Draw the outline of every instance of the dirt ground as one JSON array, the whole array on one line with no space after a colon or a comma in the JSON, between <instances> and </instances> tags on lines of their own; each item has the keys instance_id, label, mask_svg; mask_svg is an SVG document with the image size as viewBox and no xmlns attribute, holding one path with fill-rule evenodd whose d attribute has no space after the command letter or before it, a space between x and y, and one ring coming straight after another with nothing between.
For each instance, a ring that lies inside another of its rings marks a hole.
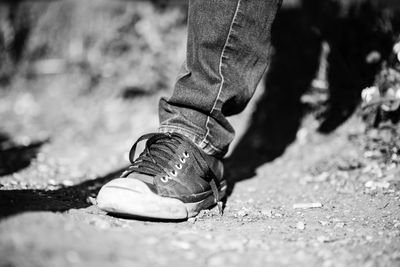
<instances>
[{"instance_id":1,"label":"dirt ground","mask_svg":"<svg viewBox=\"0 0 400 267\"><path fill-rule=\"evenodd\" d=\"M364 135L364 127L360 120L355 116L332 134L322 135L316 132L317 121L312 116L305 118L297 136L297 140L289 146L282 156L257 168L254 175L249 179L235 183L235 177L243 178L241 162L232 163L227 160L227 171L234 186L226 204L224 215L220 217L216 209L203 212L194 219L183 222L154 222L115 218L101 212L93 205L96 192L103 183L117 175L109 172L123 167L127 161L118 158L119 151L106 148L115 144L127 144L113 134L82 147L77 140L62 144L62 150L50 141L44 144L29 167L1 178L0 205L1 209L0 234L0 266L228 266L266 266L397 266L400 262L400 197L398 172L394 177L356 142ZM152 110L159 96L151 96L131 104L140 105L141 109L131 119L143 132L154 125L142 126L143 121L157 121L156 112ZM247 126L242 123L248 121L255 100L247 112L233 119L239 131L239 136L244 136ZM321 203L320 207L299 210L293 206L300 203ZM121 145L121 150L126 151L127 147ZM91 169L97 167L98 174Z\"/></svg>"},{"instance_id":2,"label":"dirt ground","mask_svg":"<svg viewBox=\"0 0 400 267\"><path fill-rule=\"evenodd\" d=\"M173 80L162 80L176 71L183 56L185 27L181 22L184 17L175 7L171 10L172 18L163 13L164 24L146 24L146 19L151 22L158 11L148 6L144 9L148 14L137 21L163 43L163 53L143 42L138 44L147 63L134 65L142 59L133 57L123 84L121 76L102 77L94 86L92 77L76 66L60 73L31 76L19 73L9 85L0 91L0 266L246 266L400 266L400 126L392 126L378 130L368 129L360 117L359 110L345 107L341 118L332 117L322 122L318 114L307 109L299 100L315 75L315 68L305 65L303 59L313 57L313 45L299 47L294 31L281 30L282 35L274 40L275 51L268 74L246 110L231 119L238 135L225 160L226 174L230 187L223 217L215 208L201 212L196 218L180 222L164 222L112 217L96 208L96 193L104 183L115 177L128 165L127 154L131 145L140 135L156 129L158 98L170 94ZM282 11L279 27L287 27L286 18L293 18L294 10ZM153 64L157 60L170 67L165 73ZM312 37L302 34L303 41L313 44ZM329 125L329 130L321 130L321 125ZM139 53L133 45L130 53Z\"/></svg>"}]
</instances>

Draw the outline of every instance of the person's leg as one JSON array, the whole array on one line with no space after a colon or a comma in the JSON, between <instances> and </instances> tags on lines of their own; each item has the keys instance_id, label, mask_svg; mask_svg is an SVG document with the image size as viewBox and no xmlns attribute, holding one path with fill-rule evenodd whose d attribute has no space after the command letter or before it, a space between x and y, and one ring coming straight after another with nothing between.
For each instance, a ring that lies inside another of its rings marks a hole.
<instances>
[{"instance_id":1,"label":"person's leg","mask_svg":"<svg viewBox=\"0 0 400 267\"><path fill-rule=\"evenodd\" d=\"M160 133L144 135L133 145L130 155L131 165L123 174L121 178L112 181L103 186L97 197L98 207L111 213L167 219L183 219L197 215L199 211L219 203L226 193L227 183L223 176L223 166L221 160L234 136L234 130L225 117L241 112L251 97L268 63L271 25L282 0L191 0L189 7L189 26L187 52L187 58L178 77L172 97L168 100L164 99L160 100ZM136 144L142 140L147 140L145 150L135 159Z\"/></svg>"},{"instance_id":2,"label":"person's leg","mask_svg":"<svg viewBox=\"0 0 400 267\"><path fill-rule=\"evenodd\" d=\"M178 132L188 137L207 153L212 155L223 156L226 152L234 136L234 130L226 118L242 111L252 96L268 64L272 23L282 0L191 0L189 6L187 56L179 74L172 97L160 100L160 132Z\"/></svg>"}]
</instances>

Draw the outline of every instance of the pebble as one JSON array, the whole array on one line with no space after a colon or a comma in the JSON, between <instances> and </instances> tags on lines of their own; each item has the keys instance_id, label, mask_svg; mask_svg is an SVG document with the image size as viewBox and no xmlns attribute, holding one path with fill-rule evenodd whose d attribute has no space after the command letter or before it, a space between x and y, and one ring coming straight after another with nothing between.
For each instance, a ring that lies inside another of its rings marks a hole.
<instances>
[{"instance_id":1,"label":"pebble","mask_svg":"<svg viewBox=\"0 0 400 267\"><path fill-rule=\"evenodd\" d=\"M63 180L62 183L62 185L68 187L73 185L74 183L70 180Z\"/></svg>"},{"instance_id":2,"label":"pebble","mask_svg":"<svg viewBox=\"0 0 400 267\"><path fill-rule=\"evenodd\" d=\"M382 153L379 151L367 151L365 152L364 152L363 156L366 158L377 159L381 157L382 157Z\"/></svg>"},{"instance_id":3,"label":"pebble","mask_svg":"<svg viewBox=\"0 0 400 267\"><path fill-rule=\"evenodd\" d=\"M250 187L246 190L251 193L253 192L256 192L256 188L252 187Z\"/></svg>"},{"instance_id":4,"label":"pebble","mask_svg":"<svg viewBox=\"0 0 400 267\"><path fill-rule=\"evenodd\" d=\"M373 190L377 189L378 188L386 189L390 187L390 183L388 182L378 182L372 181L368 181L365 183L365 187L370 188Z\"/></svg>"},{"instance_id":5,"label":"pebble","mask_svg":"<svg viewBox=\"0 0 400 267\"><path fill-rule=\"evenodd\" d=\"M329 222L327 221L319 221L319 223L323 226L325 226L329 224Z\"/></svg>"},{"instance_id":6,"label":"pebble","mask_svg":"<svg viewBox=\"0 0 400 267\"><path fill-rule=\"evenodd\" d=\"M193 218L189 218L188 221L190 223L194 224L196 221L197 220L196 217L191 217Z\"/></svg>"},{"instance_id":7,"label":"pebble","mask_svg":"<svg viewBox=\"0 0 400 267\"><path fill-rule=\"evenodd\" d=\"M49 181L48 179L48 185L55 186L57 185L57 183L54 179L50 179Z\"/></svg>"},{"instance_id":8,"label":"pebble","mask_svg":"<svg viewBox=\"0 0 400 267\"><path fill-rule=\"evenodd\" d=\"M313 202L315 203L299 203L293 204L293 209L304 209L317 208L321 208L322 206L322 204L318 202Z\"/></svg>"},{"instance_id":9,"label":"pebble","mask_svg":"<svg viewBox=\"0 0 400 267\"><path fill-rule=\"evenodd\" d=\"M300 230L304 230L305 228L305 224L303 222L299 222L296 224L296 228Z\"/></svg>"},{"instance_id":10,"label":"pebble","mask_svg":"<svg viewBox=\"0 0 400 267\"><path fill-rule=\"evenodd\" d=\"M272 217L272 210L266 209L265 210L261 210L261 213L263 216Z\"/></svg>"},{"instance_id":11,"label":"pebble","mask_svg":"<svg viewBox=\"0 0 400 267\"><path fill-rule=\"evenodd\" d=\"M248 215L248 212L243 209L239 211L238 211L237 215L240 217L244 217Z\"/></svg>"},{"instance_id":12,"label":"pebble","mask_svg":"<svg viewBox=\"0 0 400 267\"><path fill-rule=\"evenodd\" d=\"M381 55L378 51L374 50L375 51L372 51L367 55L365 59L366 63L371 64L379 62L379 60L380 60L382 56Z\"/></svg>"},{"instance_id":13,"label":"pebble","mask_svg":"<svg viewBox=\"0 0 400 267\"><path fill-rule=\"evenodd\" d=\"M324 236L319 236L318 235L317 240L322 243L326 243L330 241L330 239L328 237Z\"/></svg>"},{"instance_id":14,"label":"pebble","mask_svg":"<svg viewBox=\"0 0 400 267\"><path fill-rule=\"evenodd\" d=\"M171 246L172 245L178 248L185 250L189 250L191 248L191 244L187 242L178 240L174 240L171 242Z\"/></svg>"},{"instance_id":15,"label":"pebble","mask_svg":"<svg viewBox=\"0 0 400 267\"><path fill-rule=\"evenodd\" d=\"M86 201L88 204L97 205L97 201L96 198L90 196L88 197L87 197Z\"/></svg>"},{"instance_id":16,"label":"pebble","mask_svg":"<svg viewBox=\"0 0 400 267\"><path fill-rule=\"evenodd\" d=\"M312 181L317 182L323 182L327 181L330 176L330 173L328 172L322 172L322 173L315 177L314 176L314 180Z\"/></svg>"},{"instance_id":17,"label":"pebble","mask_svg":"<svg viewBox=\"0 0 400 267\"><path fill-rule=\"evenodd\" d=\"M373 239L373 237L369 235L365 236L365 239L368 241L372 241Z\"/></svg>"}]
</instances>

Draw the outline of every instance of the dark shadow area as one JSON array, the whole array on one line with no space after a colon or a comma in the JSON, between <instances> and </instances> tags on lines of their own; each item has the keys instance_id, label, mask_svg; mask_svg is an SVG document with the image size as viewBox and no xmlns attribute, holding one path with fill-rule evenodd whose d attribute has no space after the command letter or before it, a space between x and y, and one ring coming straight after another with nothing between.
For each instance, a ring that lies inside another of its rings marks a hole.
<instances>
[{"instance_id":1,"label":"dark shadow area","mask_svg":"<svg viewBox=\"0 0 400 267\"><path fill-rule=\"evenodd\" d=\"M8 135L0 132L0 176L11 174L25 168L29 166L31 162L36 156L41 146L48 142L48 140L42 140L33 142L26 146L20 145L15 144Z\"/></svg>"},{"instance_id":2,"label":"dark shadow area","mask_svg":"<svg viewBox=\"0 0 400 267\"><path fill-rule=\"evenodd\" d=\"M112 172L102 177L92 180L86 181L80 184L51 191L49 190L0 190L0 219L23 212L30 211L45 211L62 212L71 209L76 209L89 207L91 204L86 200L90 196L96 196L102 185L115 178L122 173L123 168Z\"/></svg>"},{"instance_id":3,"label":"dark shadow area","mask_svg":"<svg viewBox=\"0 0 400 267\"><path fill-rule=\"evenodd\" d=\"M121 95L123 99L128 99L126 100L133 99L139 97L151 95L155 93L154 91L147 90L143 88L137 87L128 87L124 89Z\"/></svg>"},{"instance_id":4,"label":"dark shadow area","mask_svg":"<svg viewBox=\"0 0 400 267\"><path fill-rule=\"evenodd\" d=\"M257 167L282 155L288 145L295 139L305 108L300 102L300 98L305 91L309 89L310 84L314 77L318 66L318 60L320 52L320 37L310 28L310 17L300 9L283 9L278 15L272 29L272 43L275 50L272 56L269 70L265 82L266 90L257 103L256 108L251 118L250 125L231 155L226 161L227 178L230 185L230 192L236 182L253 177Z\"/></svg>"},{"instance_id":5,"label":"dark shadow area","mask_svg":"<svg viewBox=\"0 0 400 267\"><path fill-rule=\"evenodd\" d=\"M322 122L319 128L319 132L326 133L331 132L348 119L355 111L361 99L361 91L365 88L372 85L383 61L389 58L394 43L393 39L399 31L394 28L399 27L397 22L392 20L396 18L390 18L381 10L365 2L364 4L352 5L345 16L339 16L339 7L326 4L325 9L330 10L338 10L330 14L326 14L325 17L330 15L330 19L325 21L321 18L318 22L318 27L321 28L321 35L330 45L328 81L330 85L329 88L330 97L328 101L326 111L323 115ZM380 59L373 62L367 62L368 55L372 52L378 52Z\"/></svg>"},{"instance_id":6,"label":"dark shadow area","mask_svg":"<svg viewBox=\"0 0 400 267\"><path fill-rule=\"evenodd\" d=\"M295 140L297 131L301 123L304 114L311 112L310 107L301 103L301 96L308 90L319 68L321 45L324 40L330 47L328 62L329 99L324 105L325 112L320 116L321 123L318 131L325 133L330 133L349 118L353 113L359 103L361 90L372 83L382 61L378 61L372 64L366 64L366 56L372 51L379 51L382 60L389 56L393 39L393 33L382 30L378 26L382 14L367 3L357 4L349 8L345 15L336 1L304 0L301 8L282 9L277 17L272 29L272 43L275 50L272 55L270 67L265 80L265 91L259 100L250 121L249 127L235 148L231 156L225 160L226 174L229 184L228 192L232 192L235 183L253 177L257 168L263 164L271 161L283 154L287 146Z\"/></svg>"},{"instance_id":7,"label":"dark shadow area","mask_svg":"<svg viewBox=\"0 0 400 267\"><path fill-rule=\"evenodd\" d=\"M106 213L110 216L117 218L133 220L145 222L149 222L168 223L176 223L185 222L188 220L186 219L175 219L177 220L169 219L160 219L147 217L131 215L116 214L110 213Z\"/></svg>"}]
</instances>

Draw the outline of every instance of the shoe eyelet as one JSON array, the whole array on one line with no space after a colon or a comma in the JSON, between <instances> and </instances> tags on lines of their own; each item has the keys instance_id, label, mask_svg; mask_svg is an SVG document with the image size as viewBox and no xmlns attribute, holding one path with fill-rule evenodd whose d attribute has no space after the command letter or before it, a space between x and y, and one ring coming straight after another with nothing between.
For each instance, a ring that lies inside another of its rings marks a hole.
<instances>
[{"instance_id":1,"label":"shoe eyelet","mask_svg":"<svg viewBox=\"0 0 400 267\"><path fill-rule=\"evenodd\" d=\"M174 170L172 170L171 173L172 176L176 177L177 176L177 172Z\"/></svg>"},{"instance_id":2,"label":"shoe eyelet","mask_svg":"<svg viewBox=\"0 0 400 267\"><path fill-rule=\"evenodd\" d=\"M180 162L185 163L186 161L186 159L184 158L180 158Z\"/></svg>"},{"instance_id":3,"label":"shoe eyelet","mask_svg":"<svg viewBox=\"0 0 400 267\"><path fill-rule=\"evenodd\" d=\"M185 151L183 154L183 155L185 158L189 158L189 153Z\"/></svg>"},{"instance_id":4,"label":"shoe eyelet","mask_svg":"<svg viewBox=\"0 0 400 267\"><path fill-rule=\"evenodd\" d=\"M181 168L182 170L182 165L180 164L176 164L175 167L180 170Z\"/></svg>"},{"instance_id":5,"label":"shoe eyelet","mask_svg":"<svg viewBox=\"0 0 400 267\"><path fill-rule=\"evenodd\" d=\"M168 176L164 176L159 179L164 183L167 183L168 182L170 178Z\"/></svg>"}]
</instances>

